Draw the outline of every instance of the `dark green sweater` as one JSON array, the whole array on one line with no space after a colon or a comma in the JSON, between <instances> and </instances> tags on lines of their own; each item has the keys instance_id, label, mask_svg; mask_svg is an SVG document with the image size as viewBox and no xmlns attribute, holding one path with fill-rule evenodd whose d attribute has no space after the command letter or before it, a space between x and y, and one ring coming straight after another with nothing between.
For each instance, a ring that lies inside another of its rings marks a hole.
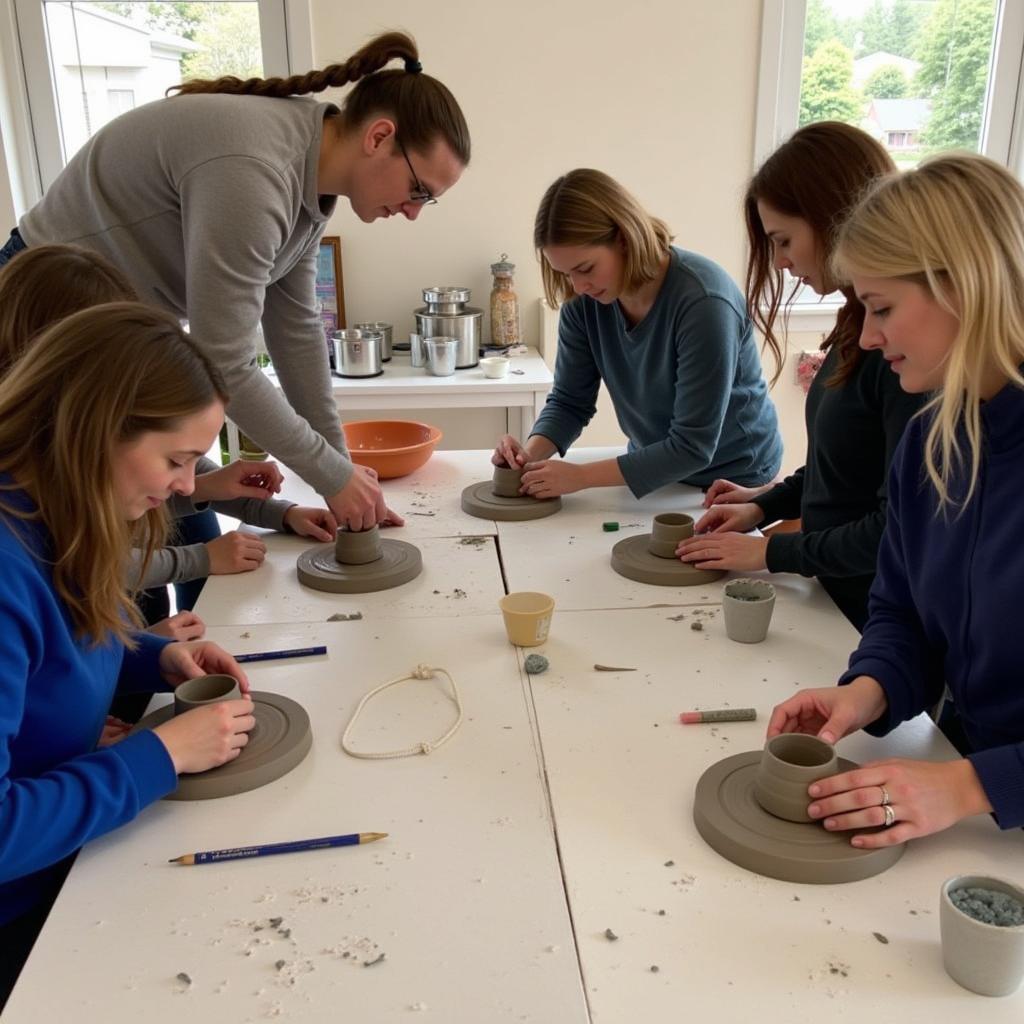
<instances>
[{"instance_id":1,"label":"dark green sweater","mask_svg":"<svg viewBox=\"0 0 1024 1024\"><path fill-rule=\"evenodd\" d=\"M886 517L886 482L890 461L910 418L920 409L927 397L904 393L897 377L877 350L863 354L851 376L839 387L826 386L839 361L836 348L830 349L808 392L805 411L808 442L806 464L755 501L763 509L765 525L780 519L802 519L801 532L771 536L767 550L767 566L770 572L788 572L818 577L829 595L859 631L867 619L867 603Z\"/></svg>"}]
</instances>

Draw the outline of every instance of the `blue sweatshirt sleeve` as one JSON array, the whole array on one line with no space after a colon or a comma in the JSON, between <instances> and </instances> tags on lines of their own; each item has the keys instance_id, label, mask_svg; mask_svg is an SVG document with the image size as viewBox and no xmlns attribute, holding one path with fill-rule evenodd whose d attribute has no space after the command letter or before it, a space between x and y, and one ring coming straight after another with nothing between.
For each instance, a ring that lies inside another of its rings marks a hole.
<instances>
[{"instance_id":1,"label":"blue sweatshirt sleeve","mask_svg":"<svg viewBox=\"0 0 1024 1024\"><path fill-rule=\"evenodd\" d=\"M60 861L89 841L133 819L142 808L174 790L177 782L172 760L159 738L151 730L137 733L108 748L75 755L39 771L12 776L12 745L22 730L30 681L45 663L49 641L29 573L19 573L17 565L8 565L0 595L0 884L13 881ZM155 646L145 643L143 659L151 658ZM35 751L35 760L46 763L46 751ZM46 679L35 678L36 685L43 685Z\"/></svg>"},{"instance_id":2,"label":"blue sweatshirt sleeve","mask_svg":"<svg viewBox=\"0 0 1024 1024\"><path fill-rule=\"evenodd\" d=\"M590 347L582 317L582 302L577 299L564 304L559 316L558 343L553 386L542 411L530 433L548 438L563 457L595 414L601 376Z\"/></svg>"},{"instance_id":3,"label":"blue sweatshirt sleeve","mask_svg":"<svg viewBox=\"0 0 1024 1024\"><path fill-rule=\"evenodd\" d=\"M859 645L851 656L848 669L839 680L839 685L845 685L862 675L875 679L882 687L887 699L887 710L865 730L879 737L938 702L944 691L942 655L929 644L911 590L902 546L901 487L914 487L922 460L918 457L920 426L912 423L898 448L890 471L886 525L880 544L876 576L870 593L869 618Z\"/></svg>"},{"instance_id":4,"label":"blue sweatshirt sleeve","mask_svg":"<svg viewBox=\"0 0 1024 1024\"><path fill-rule=\"evenodd\" d=\"M126 649L118 678L117 689L118 693L147 692L166 692L174 688L161 677L159 666L159 658L164 648L174 641L145 631L132 633L137 645L135 651Z\"/></svg>"},{"instance_id":5,"label":"blue sweatshirt sleeve","mask_svg":"<svg viewBox=\"0 0 1024 1024\"><path fill-rule=\"evenodd\" d=\"M740 348L749 324L727 300L710 294L687 305L676 318L672 342L677 352L674 402L668 436L663 440L628 452L618 458L618 464L627 485L638 498L666 484L687 479L706 469L712 462L718 447L738 365Z\"/></svg>"}]
</instances>

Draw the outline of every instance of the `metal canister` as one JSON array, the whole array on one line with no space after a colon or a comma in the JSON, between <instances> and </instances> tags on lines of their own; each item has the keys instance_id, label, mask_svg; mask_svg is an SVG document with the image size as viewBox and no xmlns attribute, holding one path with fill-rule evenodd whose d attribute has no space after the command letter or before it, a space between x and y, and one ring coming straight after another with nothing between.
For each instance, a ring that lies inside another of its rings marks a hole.
<instances>
[{"instance_id":1,"label":"metal canister","mask_svg":"<svg viewBox=\"0 0 1024 1024\"><path fill-rule=\"evenodd\" d=\"M426 363L426 351L423 338L417 333L410 333L410 363L412 367L417 368L425 367Z\"/></svg>"},{"instance_id":2,"label":"metal canister","mask_svg":"<svg viewBox=\"0 0 1024 1024\"><path fill-rule=\"evenodd\" d=\"M392 357L392 342L393 328L390 323L382 322L366 322L353 325L355 329L379 333L381 336L381 361L386 362L390 361Z\"/></svg>"},{"instance_id":3,"label":"metal canister","mask_svg":"<svg viewBox=\"0 0 1024 1024\"><path fill-rule=\"evenodd\" d=\"M423 338L442 337L454 338L459 342L456 358L456 369L469 368L477 365L482 341L483 310L466 305L470 297L470 289L458 286L436 286L422 290L426 306L415 311L416 330Z\"/></svg>"},{"instance_id":4,"label":"metal canister","mask_svg":"<svg viewBox=\"0 0 1024 1024\"><path fill-rule=\"evenodd\" d=\"M338 376L348 378L373 377L383 373L381 362L381 333L354 329L344 329L332 332L331 341L335 366L334 373Z\"/></svg>"},{"instance_id":5,"label":"metal canister","mask_svg":"<svg viewBox=\"0 0 1024 1024\"><path fill-rule=\"evenodd\" d=\"M426 350L427 366L430 373L436 376L451 376L455 373L459 340L448 337L430 337L423 340Z\"/></svg>"}]
</instances>

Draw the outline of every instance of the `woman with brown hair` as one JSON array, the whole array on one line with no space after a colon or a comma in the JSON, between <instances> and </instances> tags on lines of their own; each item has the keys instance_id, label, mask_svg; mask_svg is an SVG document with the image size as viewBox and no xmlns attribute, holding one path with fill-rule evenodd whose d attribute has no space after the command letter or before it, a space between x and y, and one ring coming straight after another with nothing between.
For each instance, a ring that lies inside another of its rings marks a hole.
<instances>
[{"instance_id":1,"label":"woman with brown hair","mask_svg":"<svg viewBox=\"0 0 1024 1024\"><path fill-rule=\"evenodd\" d=\"M230 673L248 693L248 681L232 656L210 642L176 643L134 629L139 620L125 581L124 566L133 544L150 554L162 541L167 521L162 503L171 495L191 492L195 460L211 445L222 424L227 395L219 374L169 315L132 302L97 306L66 318L34 341L31 358L19 360L0 384L0 672L0 986L2 1001L43 919L68 857L86 842L134 819L143 808L174 790L178 774L204 771L237 757L254 723L249 697L194 710L97 750L97 743L114 690L168 690L187 679L210 673Z\"/></svg>"},{"instance_id":2,"label":"woman with brown hair","mask_svg":"<svg viewBox=\"0 0 1024 1024\"><path fill-rule=\"evenodd\" d=\"M707 488L722 473L754 486L772 479L779 469L782 445L741 293L722 268L703 256L674 247L667 224L646 212L618 182L598 170L576 169L554 181L543 197L535 219L534 242L541 264L546 299L553 309L561 305L554 387L525 444L507 434L499 442L492 459L497 465L524 466L523 491L541 499L600 486L628 486L637 498L674 481ZM629 449L617 458L582 464L550 458L556 452L563 456L595 413L599 384L606 384Z\"/></svg>"},{"instance_id":3,"label":"woman with brown hair","mask_svg":"<svg viewBox=\"0 0 1024 1024\"><path fill-rule=\"evenodd\" d=\"M319 240L340 195L363 222L401 214L411 220L457 182L470 157L470 135L456 100L442 83L422 73L415 41L394 31L373 39L344 62L285 79L193 81L178 87L178 95L131 110L100 129L72 159L41 201L25 215L0 255L0 265L22 247L71 241L103 254L126 275L141 298L186 319L206 353L222 373L232 394L231 416L245 434L294 469L321 494L338 521L355 529L401 518L388 513L374 472L350 462L331 388L327 348L317 310L315 284ZM283 388L283 397L255 364L260 326ZM355 83L341 108L307 98L307 94ZM385 68L393 59L404 62L400 69Z\"/></svg>"},{"instance_id":4,"label":"woman with brown hair","mask_svg":"<svg viewBox=\"0 0 1024 1024\"><path fill-rule=\"evenodd\" d=\"M865 313L848 283L836 279L829 264L837 232L846 214L869 185L896 170L886 150L863 131L839 122L823 122L802 128L768 158L748 186L743 206L750 249L747 274L747 305L776 361L776 379L783 365L784 347L776 333L784 295L784 271L818 295L841 291L846 301L822 347L826 355L806 397L807 463L777 485L750 489L726 479L715 481L704 500L709 510L696 525L699 534L679 547L681 558L702 568L781 572L815 576L858 631L863 628L886 511L886 479L890 461L908 422L922 405L923 397L905 393L878 351L864 352L857 346ZM745 531L782 519L799 519L801 531L764 537L745 536Z\"/></svg>"}]
</instances>

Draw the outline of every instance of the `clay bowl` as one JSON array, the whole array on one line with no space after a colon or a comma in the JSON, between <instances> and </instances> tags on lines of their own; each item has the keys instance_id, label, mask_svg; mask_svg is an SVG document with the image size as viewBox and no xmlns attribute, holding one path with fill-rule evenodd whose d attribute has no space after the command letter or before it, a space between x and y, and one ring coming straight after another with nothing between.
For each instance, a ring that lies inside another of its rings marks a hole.
<instances>
[{"instance_id":1,"label":"clay bowl","mask_svg":"<svg viewBox=\"0 0 1024 1024\"><path fill-rule=\"evenodd\" d=\"M352 459L355 463L373 468L381 480L407 476L426 463L443 435L437 427L415 421L387 421L376 420L354 422L343 424L343 429Z\"/></svg>"}]
</instances>

